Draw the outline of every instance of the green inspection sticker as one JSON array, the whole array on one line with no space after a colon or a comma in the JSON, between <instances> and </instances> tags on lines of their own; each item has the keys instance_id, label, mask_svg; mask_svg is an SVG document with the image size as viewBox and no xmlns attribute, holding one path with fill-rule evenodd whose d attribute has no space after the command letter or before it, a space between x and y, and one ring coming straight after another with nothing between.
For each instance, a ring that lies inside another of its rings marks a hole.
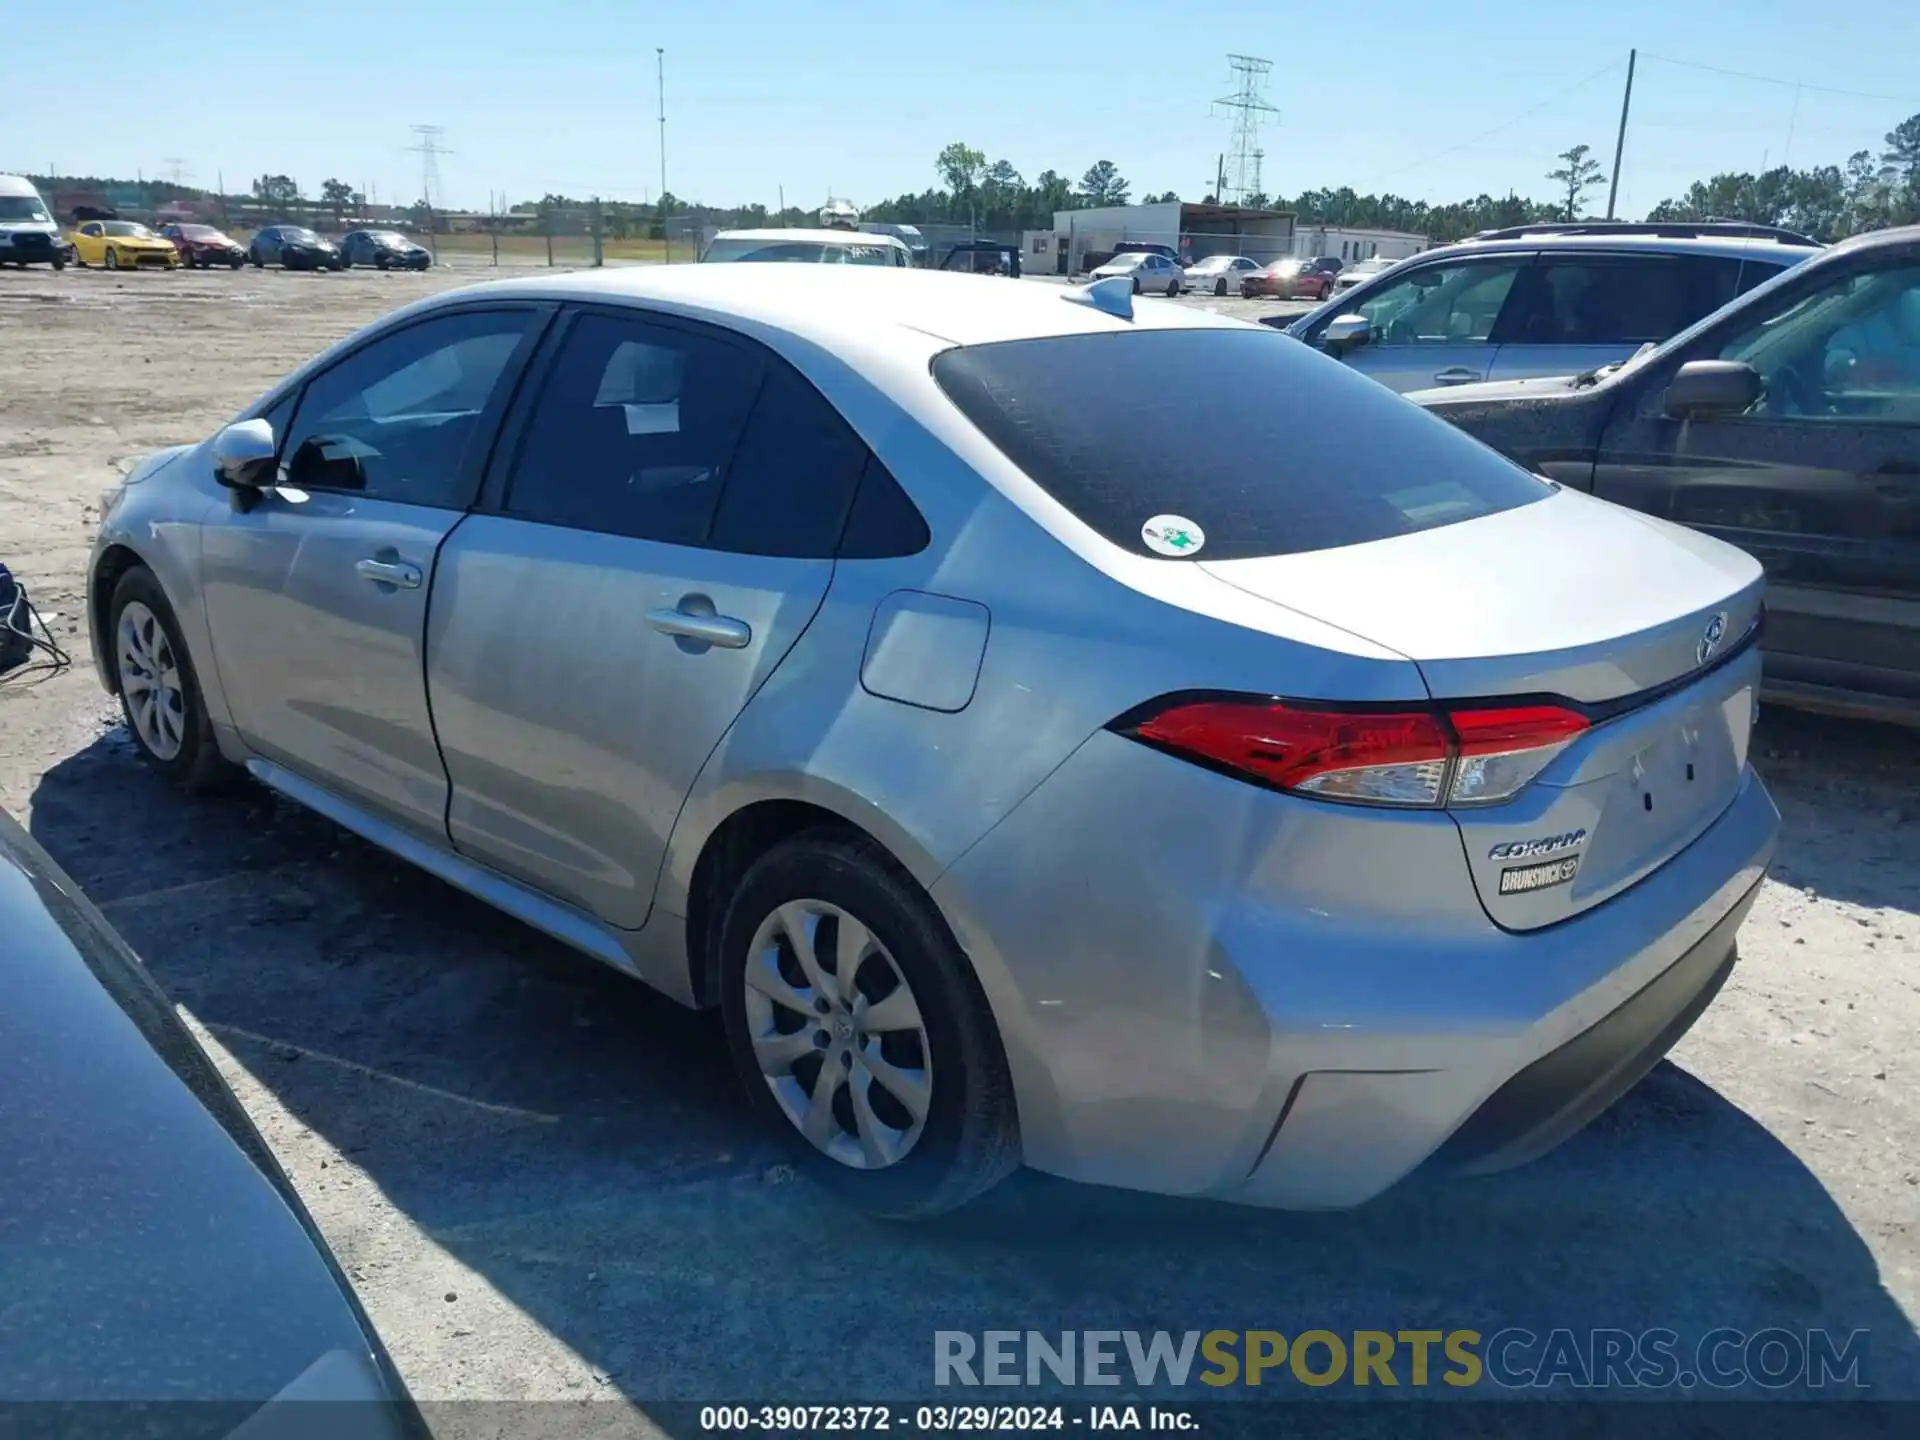
<instances>
[{"instance_id":1,"label":"green inspection sticker","mask_svg":"<svg viewBox=\"0 0 1920 1440\"><path fill-rule=\"evenodd\" d=\"M1162 514L1150 519L1142 525L1142 537L1147 546L1157 554L1175 557L1191 556L1199 552L1205 543L1205 531L1195 522L1180 515Z\"/></svg>"}]
</instances>

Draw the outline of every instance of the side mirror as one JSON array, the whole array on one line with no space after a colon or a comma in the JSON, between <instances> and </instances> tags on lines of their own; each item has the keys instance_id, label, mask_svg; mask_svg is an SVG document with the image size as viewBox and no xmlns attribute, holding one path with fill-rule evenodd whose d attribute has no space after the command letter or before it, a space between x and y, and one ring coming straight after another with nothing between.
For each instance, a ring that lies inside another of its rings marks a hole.
<instances>
[{"instance_id":1,"label":"side mirror","mask_svg":"<svg viewBox=\"0 0 1920 1440\"><path fill-rule=\"evenodd\" d=\"M1366 316L1356 313L1335 316L1326 326L1322 335L1322 348L1330 355L1341 357L1370 343L1372 336L1371 324Z\"/></svg>"},{"instance_id":2,"label":"side mirror","mask_svg":"<svg viewBox=\"0 0 1920 1440\"><path fill-rule=\"evenodd\" d=\"M234 489L256 490L271 485L276 451L276 441L271 424L262 417L238 422L228 426L215 437L212 449L216 477L220 483Z\"/></svg>"},{"instance_id":3,"label":"side mirror","mask_svg":"<svg viewBox=\"0 0 1920 1440\"><path fill-rule=\"evenodd\" d=\"M1664 414L1676 418L1740 414L1750 408L1761 395L1762 379L1753 367L1743 362L1719 360L1696 360L1683 364L1668 385L1663 401Z\"/></svg>"}]
</instances>

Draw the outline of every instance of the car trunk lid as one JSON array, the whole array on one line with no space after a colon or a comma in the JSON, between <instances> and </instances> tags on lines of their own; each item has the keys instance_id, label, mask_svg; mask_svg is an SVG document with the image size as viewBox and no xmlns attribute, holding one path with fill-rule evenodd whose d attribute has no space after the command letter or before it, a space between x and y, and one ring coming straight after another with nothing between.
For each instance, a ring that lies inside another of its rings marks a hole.
<instances>
[{"instance_id":1,"label":"car trunk lid","mask_svg":"<svg viewBox=\"0 0 1920 1440\"><path fill-rule=\"evenodd\" d=\"M1553 699L1580 711L1591 723L1517 796L1499 804L1452 806L1482 903L1494 922L1515 930L1534 929L1577 914L1628 887L1685 848L1732 802L1742 780L1758 687L1757 633L1763 586L1759 565L1742 552L1696 533L1570 491L1496 515L1361 545L1284 556L1200 563L1219 579L1393 649L1416 662L1435 701Z\"/></svg>"}]
</instances>

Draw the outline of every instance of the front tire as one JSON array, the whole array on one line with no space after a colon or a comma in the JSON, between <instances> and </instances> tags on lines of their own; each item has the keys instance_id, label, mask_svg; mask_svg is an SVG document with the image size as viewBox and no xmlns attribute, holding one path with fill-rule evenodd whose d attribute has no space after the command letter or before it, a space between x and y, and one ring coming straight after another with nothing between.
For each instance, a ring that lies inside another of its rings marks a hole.
<instances>
[{"instance_id":1,"label":"front tire","mask_svg":"<svg viewBox=\"0 0 1920 1440\"><path fill-rule=\"evenodd\" d=\"M855 1208L886 1218L921 1218L951 1210L990 1188L1018 1165L1017 1118L1005 1055L978 980L931 900L873 840L832 829L818 829L784 840L749 866L727 906L720 932L720 983L728 1052L756 1110L780 1137L798 1168Z\"/></svg>"},{"instance_id":2,"label":"front tire","mask_svg":"<svg viewBox=\"0 0 1920 1440\"><path fill-rule=\"evenodd\" d=\"M108 247L105 252L104 261L105 268L109 270L118 270L121 266L119 253L115 247Z\"/></svg>"},{"instance_id":3,"label":"front tire","mask_svg":"<svg viewBox=\"0 0 1920 1440\"><path fill-rule=\"evenodd\" d=\"M1214 292L1217 297L1225 297L1226 293L1226 282L1222 279L1216 283Z\"/></svg>"},{"instance_id":4,"label":"front tire","mask_svg":"<svg viewBox=\"0 0 1920 1440\"><path fill-rule=\"evenodd\" d=\"M152 571L138 564L120 577L109 603L109 620L115 680L126 725L146 763L167 779L195 793L219 789L233 778L233 767L220 754L191 659L172 608Z\"/></svg>"}]
</instances>

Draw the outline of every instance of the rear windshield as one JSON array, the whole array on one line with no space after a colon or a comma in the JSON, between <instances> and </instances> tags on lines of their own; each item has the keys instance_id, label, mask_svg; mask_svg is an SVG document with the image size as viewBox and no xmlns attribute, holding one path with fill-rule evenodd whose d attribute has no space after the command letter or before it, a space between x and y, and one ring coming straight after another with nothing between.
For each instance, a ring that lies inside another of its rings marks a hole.
<instances>
[{"instance_id":1,"label":"rear windshield","mask_svg":"<svg viewBox=\"0 0 1920 1440\"><path fill-rule=\"evenodd\" d=\"M1168 555L1147 540L1146 528L1181 524L1203 538L1185 557L1226 560L1327 549L1431 529L1512 509L1550 494L1548 485L1446 423L1295 339L1270 331L1206 328L1065 336L955 348L936 357L932 374L950 400L1018 467L1098 535L1138 555Z\"/></svg>"},{"instance_id":2,"label":"rear windshield","mask_svg":"<svg viewBox=\"0 0 1920 1440\"><path fill-rule=\"evenodd\" d=\"M823 263L887 266L900 264L895 247L891 244L851 242L756 240L720 236L710 243L702 258L706 262Z\"/></svg>"}]
</instances>

